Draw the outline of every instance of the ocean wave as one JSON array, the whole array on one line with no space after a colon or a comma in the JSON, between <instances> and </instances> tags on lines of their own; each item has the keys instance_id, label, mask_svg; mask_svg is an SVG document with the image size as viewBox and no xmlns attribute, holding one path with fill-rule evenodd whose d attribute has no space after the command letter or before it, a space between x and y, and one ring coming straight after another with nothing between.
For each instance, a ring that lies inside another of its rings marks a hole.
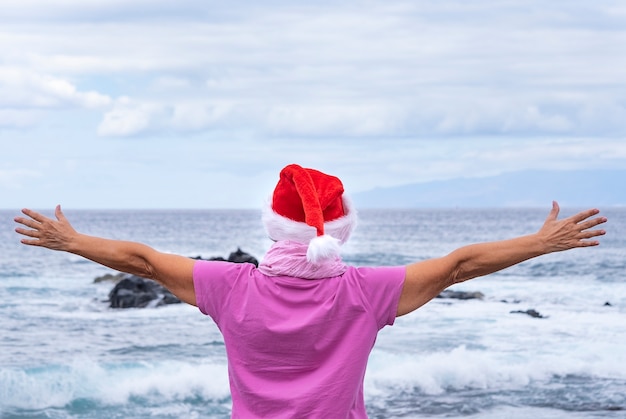
<instances>
[{"instance_id":1,"label":"ocean wave","mask_svg":"<svg viewBox=\"0 0 626 419\"><path fill-rule=\"evenodd\" d=\"M132 402L143 404L159 404L163 401L172 402L190 401L222 403L230 398L226 364L174 362L175 361L130 363L124 364L105 364L85 359L65 365L52 365L27 369L7 368L0 370L0 409L29 409L38 410L50 408L60 408L88 403L103 406L123 405Z\"/></svg>"},{"instance_id":2,"label":"ocean wave","mask_svg":"<svg viewBox=\"0 0 626 419\"><path fill-rule=\"evenodd\" d=\"M576 417L571 412L591 412L603 417L608 412L613 417L626 412L626 395L621 392L626 384L626 370L600 358L589 362L558 356L539 355L531 359L522 359L513 354L503 357L481 350L472 350L460 346L450 351L410 355L373 352L365 382L366 401L377 418L406 417L413 413L423 417L427 415L451 417L477 415L508 405L516 406L522 412L520 417L533 417L527 414L529 410L545 410L554 413L555 418L565 418Z\"/></svg>"},{"instance_id":3,"label":"ocean wave","mask_svg":"<svg viewBox=\"0 0 626 419\"><path fill-rule=\"evenodd\" d=\"M372 353L366 378L367 391L373 395L399 391L417 391L429 395L438 395L451 391L474 389L504 389L513 390L523 388L532 384L546 384L562 377L583 377L591 382L599 378L626 382L626 368L615 365L613 359L565 357L557 354L539 354L535 357L521 357L514 354L503 354L481 350L472 350L462 345L450 351L445 351L417 354L396 354L380 351L376 351Z\"/></svg>"}]
</instances>

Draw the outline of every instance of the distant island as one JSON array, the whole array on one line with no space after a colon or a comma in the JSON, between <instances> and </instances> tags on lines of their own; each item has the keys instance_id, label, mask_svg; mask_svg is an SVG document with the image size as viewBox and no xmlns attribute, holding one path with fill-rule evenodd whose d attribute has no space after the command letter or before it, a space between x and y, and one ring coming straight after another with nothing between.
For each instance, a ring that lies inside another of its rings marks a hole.
<instances>
[{"instance_id":1,"label":"distant island","mask_svg":"<svg viewBox=\"0 0 626 419\"><path fill-rule=\"evenodd\" d=\"M352 198L357 208L411 208L500 207L534 207L543 208L549 206L552 200L557 200L562 207L586 207L590 206L607 207L626 206L626 170L584 170L568 171L528 170L501 174L497 176L453 179L420 183L413 183L394 187L380 188L353 194Z\"/></svg>"}]
</instances>

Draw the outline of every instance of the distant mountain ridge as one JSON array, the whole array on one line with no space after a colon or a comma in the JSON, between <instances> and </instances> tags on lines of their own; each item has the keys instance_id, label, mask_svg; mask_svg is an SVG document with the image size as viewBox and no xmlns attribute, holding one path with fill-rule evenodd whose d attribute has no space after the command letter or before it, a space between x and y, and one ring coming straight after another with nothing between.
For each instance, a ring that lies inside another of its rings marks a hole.
<instances>
[{"instance_id":1,"label":"distant mountain ridge","mask_svg":"<svg viewBox=\"0 0 626 419\"><path fill-rule=\"evenodd\" d=\"M545 207L550 205L552 200L557 200L562 207L615 206L626 206L626 170L584 170L568 171L529 170L506 173L496 176L476 178L459 178L447 180L408 184L394 187L378 188L351 195L357 208L437 208L462 207Z\"/></svg>"}]
</instances>

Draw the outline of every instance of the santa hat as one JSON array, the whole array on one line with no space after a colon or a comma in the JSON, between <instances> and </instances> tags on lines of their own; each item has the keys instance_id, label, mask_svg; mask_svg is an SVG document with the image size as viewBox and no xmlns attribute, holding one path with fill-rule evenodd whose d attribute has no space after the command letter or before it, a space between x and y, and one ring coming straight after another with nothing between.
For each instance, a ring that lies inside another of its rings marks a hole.
<instances>
[{"instance_id":1,"label":"santa hat","mask_svg":"<svg viewBox=\"0 0 626 419\"><path fill-rule=\"evenodd\" d=\"M279 180L272 197L271 204L266 207L263 213L263 222L270 238L276 241L287 240L308 244L307 259L313 263L339 255L340 245L347 241L356 224L357 217L351 203L344 194L342 182L338 178L313 169L304 168L296 164L290 164L281 170Z\"/></svg>"}]
</instances>

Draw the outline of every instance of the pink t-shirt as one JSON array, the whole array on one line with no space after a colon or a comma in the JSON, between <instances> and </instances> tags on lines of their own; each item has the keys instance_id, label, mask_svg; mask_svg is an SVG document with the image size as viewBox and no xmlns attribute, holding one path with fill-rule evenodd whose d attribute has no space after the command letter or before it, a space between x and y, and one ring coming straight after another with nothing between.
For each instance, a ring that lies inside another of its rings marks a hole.
<instances>
[{"instance_id":1,"label":"pink t-shirt","mask_svg":"<svg viewBox=\"0 0 626 419\"><path fill-rule=\"evenodd\" d=\"M197 305L202 312L212 317L223 334L226 347L234 418L367 418L363 395L363 383L368 357L380 328L394 323L405 274L405 267L350 267L342 276L320 279L304 279L282 276L272 277L262 274L254 265L212 261L196 261L194 268L194 282Z\"/></svg>"}]
</instances>

